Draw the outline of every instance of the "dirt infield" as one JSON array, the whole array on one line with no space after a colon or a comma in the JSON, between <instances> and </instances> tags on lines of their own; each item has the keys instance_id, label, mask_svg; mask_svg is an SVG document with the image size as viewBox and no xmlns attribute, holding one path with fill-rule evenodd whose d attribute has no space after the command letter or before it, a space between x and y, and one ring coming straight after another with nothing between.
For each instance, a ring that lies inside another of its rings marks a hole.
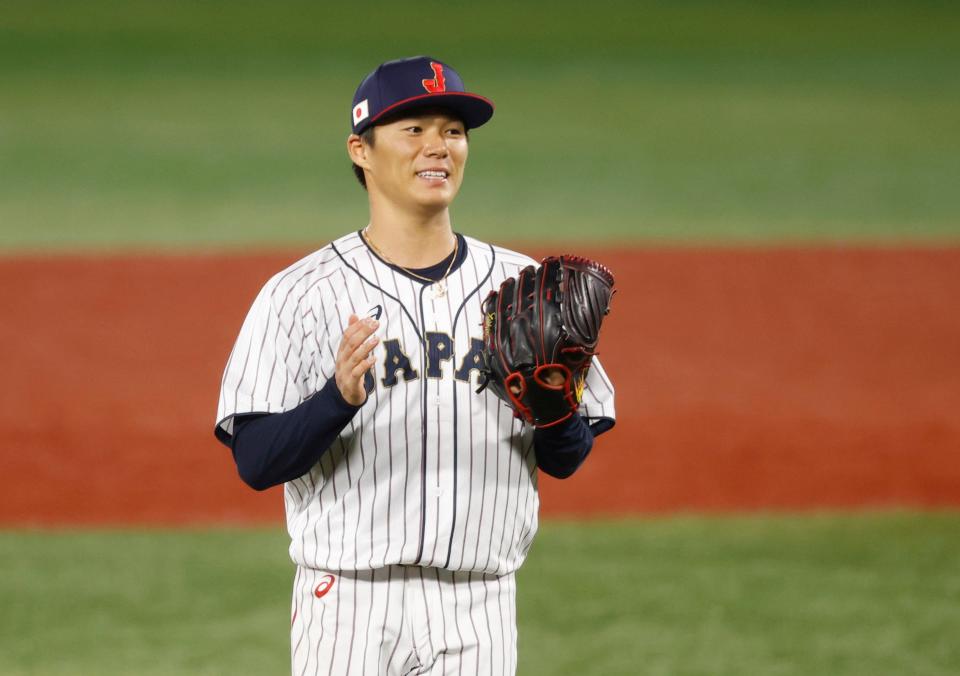
<instances>
[{"instance_id":1,"label":"dirt infield","mask_svg":"<svg viewBox=\"0 0 960 676\"><path fill-rule=\"evenodd\" d=\"M542 480L544 515L640 512L960 505L960 248L937 250L869 249L793 249L593 251L615 271L619 291L601 343L601 356L618 389L618 426L600 441L586 466L570 481ZM283 510L277 489L256 495L236 479L229 453L211 435L221 371L240 322L258 288L268 276L302 254L290 255L0 258L2 369L7 384L0 394L0 419L4 435L0 456L0 524L236 522L278 520Z\"/></svg>"}]
</instances>

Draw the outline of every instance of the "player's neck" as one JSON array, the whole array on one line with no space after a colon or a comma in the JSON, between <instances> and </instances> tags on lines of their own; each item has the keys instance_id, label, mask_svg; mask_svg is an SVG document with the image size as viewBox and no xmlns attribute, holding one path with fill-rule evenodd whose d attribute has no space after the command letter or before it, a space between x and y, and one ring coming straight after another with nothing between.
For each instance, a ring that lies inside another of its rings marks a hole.
<instances>
[{"instance_id":1,"label":"player's neck","mask_svg":"<svg viewBox=\"0 0 960 676\"><path fill-rule=\"evenodd\" d=\"M432 266L449 256L454 247L455 241L450 222L448 210L444 209L431 217L423 218L400 213L371 213L371 220L365 234L375 247L393 263L404 267L416 269Z\"/></svg>"}]
</instances>

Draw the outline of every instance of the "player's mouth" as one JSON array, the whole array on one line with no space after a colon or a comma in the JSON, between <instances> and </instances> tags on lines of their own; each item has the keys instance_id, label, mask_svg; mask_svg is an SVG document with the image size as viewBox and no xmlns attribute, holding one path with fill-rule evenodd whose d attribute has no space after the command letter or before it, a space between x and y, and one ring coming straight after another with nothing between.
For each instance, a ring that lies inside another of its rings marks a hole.
<instances>
[{"instance_id":1,"label":"player's mouth","mask_svg":"<svg viewBox=\"0 0 960 676\"><path fill-rule=\"evenodd\" d=\"M430 169L417 172L416 175L422 179L434 183L445 183L450 173L445 170Z\"/></svg>"}]
</instances>

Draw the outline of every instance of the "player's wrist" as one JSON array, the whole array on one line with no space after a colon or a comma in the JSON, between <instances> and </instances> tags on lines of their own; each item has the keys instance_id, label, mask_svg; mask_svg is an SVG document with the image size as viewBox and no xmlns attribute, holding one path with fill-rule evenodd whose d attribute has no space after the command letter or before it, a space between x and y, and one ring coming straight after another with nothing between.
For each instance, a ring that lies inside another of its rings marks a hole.
<instances>
[{"instance_id":1,"label":"player's wrist","mask_svg":"<svg viewBox=\"0 0 960 676\"><path fill-rule=\"evenodd\" d=\"M355 412L361 408L366 401L367 395L365 391L363 394L363 400L358 403L354 403L345 395L336 379L332 379L325 385L325 389L331 390L328 394L331 404L343 412Z\"/></svg>"}]
</instances>

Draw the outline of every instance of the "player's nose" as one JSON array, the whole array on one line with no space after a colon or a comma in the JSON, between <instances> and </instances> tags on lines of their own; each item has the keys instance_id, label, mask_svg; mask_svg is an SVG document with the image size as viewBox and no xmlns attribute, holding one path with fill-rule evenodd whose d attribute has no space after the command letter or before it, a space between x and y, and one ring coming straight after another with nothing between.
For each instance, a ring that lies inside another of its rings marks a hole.
<instances>
[{"instance_id":1,"label":"player's nose","mask_svg":"<svg viewBox=\"0 0 960 676\"><path fill-rule=\"evenodd\" d=\"M447 156L449 152L447 145L447 140L442 132L433 131L425 135L424 153L431 157L439 157L443 158Z\"/></svg>"},{"instance_id":2,"label":"player's nose","mask_svg":"<svg viewBox=\"0 0 960 676\"><path fill-rule=\"evenodd\" d=\"M446 158L449 153L445 143L441 142L440 143L432 144L425 147L424 151L427 156L435 158Z\"/></svg>"}]
</instances>

